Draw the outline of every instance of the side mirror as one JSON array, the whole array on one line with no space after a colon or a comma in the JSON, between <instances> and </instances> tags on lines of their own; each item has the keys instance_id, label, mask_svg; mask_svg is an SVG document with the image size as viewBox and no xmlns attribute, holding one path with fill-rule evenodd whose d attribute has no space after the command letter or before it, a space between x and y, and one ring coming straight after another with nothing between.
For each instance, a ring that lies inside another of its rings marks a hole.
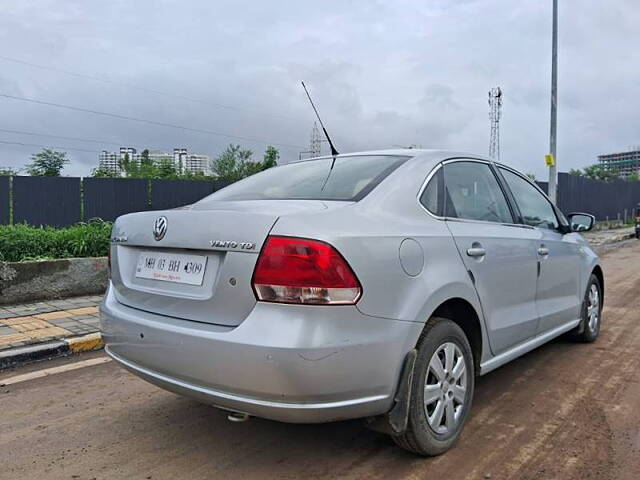
<instances>
[{"instance_id":1,"label":"side mirror","mask_svg":"<svg viewBox=\"0 0 640 480\"><path fill-rule=\"evenodd\" d=\"M584 213L572 213L567 216L567 218L572 232L584 232L588 231L592 229L595 223L595 217L592 215Z\"/></svg>"}]
</instances>

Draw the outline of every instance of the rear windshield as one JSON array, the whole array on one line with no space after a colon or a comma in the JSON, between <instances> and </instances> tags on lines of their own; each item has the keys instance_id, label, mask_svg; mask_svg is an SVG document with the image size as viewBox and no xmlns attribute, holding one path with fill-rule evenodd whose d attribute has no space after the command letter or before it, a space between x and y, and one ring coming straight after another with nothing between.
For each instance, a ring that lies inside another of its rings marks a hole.
<instances>
[{"instance_id":1,"label":"rear windshield","mask_svg":"<svg viewBox=\"0 0 640 480\"><path fill-rule=\"evenodd\" d=\"M288 199L358 201L371 191L386 177L410 157L381 155L377 156L347 156L337 157L331 170L332 158L313 160L284 165L266 170L227 187L205 198L202 202L228 200L290 200Z\"/></svg>"}]
</instances>

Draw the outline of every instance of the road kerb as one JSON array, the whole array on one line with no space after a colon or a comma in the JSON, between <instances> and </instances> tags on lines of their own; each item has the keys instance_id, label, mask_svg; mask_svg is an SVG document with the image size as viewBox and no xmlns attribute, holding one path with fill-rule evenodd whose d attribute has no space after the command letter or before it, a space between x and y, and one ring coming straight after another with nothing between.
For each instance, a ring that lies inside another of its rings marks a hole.
<instances>
[{"instance_id":1,"label":"road kerb","mask_svg":"<svg viewBox=\"0 0 640 480\"><path fill-rule=\"evenodd\" d=\"M37 361L70 355L71 354L102 349L104 347L100 333L92 333L84 336L68 338L42 344L36 344L4 351L0 351L0 370L10 367L13 367Z\"/></svg>"},{"instance_id":2,"label":"road kerb","mask_svg":"<svg viewBox=\"0 0 640 480\"><path fill-rule=\"evenodd\" d=\"M70 353L77 353L86 351L90 351L100 349L103 347L103 342L100 333L96 332L96 333L89 334L81 337L76 337L70 338L66 340L67 344L68 344Z\"/></svg>"}]
</instances>

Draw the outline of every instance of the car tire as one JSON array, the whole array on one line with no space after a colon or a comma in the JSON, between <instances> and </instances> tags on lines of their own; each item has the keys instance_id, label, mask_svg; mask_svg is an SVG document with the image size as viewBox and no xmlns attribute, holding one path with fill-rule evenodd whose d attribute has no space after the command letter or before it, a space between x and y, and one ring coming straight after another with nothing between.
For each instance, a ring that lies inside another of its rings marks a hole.
<instances>
[{"instance_id":1,"label":"car tire","mask_svg":"<svg viewBox=\"0 0 640 480\"><path fill-rule=\"evenodd\" d=\"M583 302L581 312L581 321L578 327L571 333L571 337L578 342L591 343L597 339L600 331L602 320L602 290L599 279L593 273L590 277Z\"/></svg>"},{"instance_id":2,"label":"car tire","mask_svg":"<svg viewBox=\"0 0 640 480\"><path fill-rule=\"evenodd\" d=\"M449 319L434 317L428 321L417 344L417 354L412 383L407 429L404 433L393 437L394 442L401 447L418 455L429 456L439 455L450 449L458 439L472 405L475 379L473 354L468 340L463 330L455 323Z\"/></svg>"}]
</instances>

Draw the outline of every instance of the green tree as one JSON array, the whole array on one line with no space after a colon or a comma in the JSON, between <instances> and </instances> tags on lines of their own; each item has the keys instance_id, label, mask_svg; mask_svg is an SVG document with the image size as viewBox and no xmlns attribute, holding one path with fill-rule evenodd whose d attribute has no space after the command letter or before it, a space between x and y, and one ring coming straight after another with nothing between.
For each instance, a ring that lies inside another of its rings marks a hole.
<instances>
[{"instance_id":1,"label":"green tree","mask_svg":"<svg viewBox=\"0 0 640 480\"><path fill-rule=\"evenodd\" d=\"M640 173L636 171L634 172L633 172L626 177L625 180L631 182L639 182L640 180Z\"/></svg>"},{"instance_id":2,"label":"green tree","mask_svg":"<svg viewBox=\"0 0 640 480\"><path fill-rule=\"evenodd\" d=\"M131 159L128 153L125 153L124 157L119 162L122 169L126 178L154 178L156 175L155 166L149 156L149 150L145 149L141 153L140 161L135 161Z\"/></svg>"},{"instance_id":3,"label":"green tree","mask_svg":"<svg viewBox=\"0 0 640 480\"><path fill-rule=\"evenodd\" d=\"M262 165L263 170L277 166L277 162L280 156L279 152L276 148L272 146L268 146L264 154Z\"/></svg>"},{"instance_id":4,"label":"green tree","mask_svg":"<svg viewBox=\"0 0 640 480\"><path fill-rule=\"evenodd\" d=\"M178 178L179 176L177 169L177 167L172 159L168 158L164 158L159 161L157 165L154 165L154 174L153 178Z\"/></svg>"},{"instance_id":5,"label":"green tree","mask_svg":"<svg viewBox=\"0 0 640 480\"><path fill-rule=\"evenodd\" d=\"M95 178L120 178L121 174L112 170L107 169L99 167L94 169L91 172L91 176Z\"/></svg>"},{"instance_id":6,"label":"green tree","mask_svg":"<svg viewBox=\"0 0 640 480\"><path fill-rule=\"evenodd\" d=\"M218 178L218 179L230 182L235 182L245 177L254 168L252 164L256 163L250 160L253 154L252 150L243 149L238 145L230 144L220 155L212 160L211 165L211 169Z\"/></svg>"},{"instance_id":7,"label":"green tree","mask_svg":"<svg viewBox=\"0 0 640 480\"><path fill-rule=\"evenodd\" d=\"M157 166L151 157L148 149L144 149L141 153L139 162L130 162L129 168L126 172L127 177L136 178L158 178L158 170Z\"/></svg>"},{"instance_id":8,"label":"green tree","mask_svg":"<svg viewBox=\"0 0 640 480\"><path fill-rule=\"evenodd\" d=\"M277 161L279 158L279 152L275 147L269 146L264 153L263 160L257 162L252 160L253 153L251 150L242 148L238 145L230 144L222 154L212 160L211 165L211 169L218 179L230 182L234 182L246 177L277 165Z\"/></svg>"},{"instance_id":9,"label":"green tree","mask_svg":"<svg viewBox=\"0 0 640 480\"><path fill-rule=\"evenodd\" d=\"M125 177L130 178L139 178L141 171L141 166L139 162L133 161L127 152L124 157L119 161L120 165Z\"/></svg>"},{"instance_id":10,"label":"green tree","mask_svg":"<svg viewBox=\"0 0 640 480\"><path fill-rule=\"evenodd\" d=\"M253 175L262 171L262 162L257 162L249 161L243 163L239 171L239 176L238 180Z\"/></svg>"},{"instance_id":11,"label":"green tree","mask_svg":"<svg viewBox=\"0 0 640 480\"><path fill-rule=\"evenodd\" d=\"M31 158L32 162L26 166L26 169L29 174L33 176L60 176L60 173L64 167L69 161L66 157L66 152L62 152L51 149L45 148L40 152L32 155Z\"/></svg>"},{"instance_id":12,"label":"green tree","mask_svg":"<svg viewBox=\"0 0 640 480\"><path fill-rule=\"evenodd\" d=\"M152 160L150 159L149 152L150 154L149 149L144 149L141 153L140 158L141 156L140 165L143 166L151 166L152 164Z\"/></svg>"},{"instance_id":13,"label":"green tree","mask_svg":"<svg viewBox=\"0 0 640 480\"><path fill-rule=\"evenodd\" d=\"M127 152L120 161L120 166L124 173L124 176L128 178L161 178L165 179L170 178L189 178L193 175L181 175L178 170L178 167L171 156L167 156L155 159L151 157L148 149L144 149L141 153L139 162L131 160Z\"/></svg>"},{"instance_id":14,"label":"green tree","mask_svg":"<svg viewBox=\"0 0 640 480\"><path fill-rule=\"evenodd\" d=\"M131 165L131 161L130 158L129 153L125 153L125 154L123 158L119 160L119 165L121 169L125 172L125 174L128 172Z\"/></svg>"},{"instance_id":15,"label":"green tree","mask_svg":"<svg viewBox=\"0 0 640 480\"><path fill-rule=\"evenodd\" d=\"M187 171L183 173L177 173L173 178L188 180L210 180L213 178L203 172L191 172Z\"/></svg>"},{"instance_id":16,"label":"green tree","mask_svg":"<svg viewBox=\"0 0 640 480\"><path fill-rule=\"evenodd\" d=\"M618 175L614 172L610 170L605 168L601 165L596 164L584 168L584 176L591 179L603 181L610 182L618 178Z\"/></svg>"},{"instance_id":17,"label":"green tree","mask_svg":"<svg viewBox=\"0 0 640 480\"><path fill-rule=\"evenodd\" d=\"M568 173L571 175L581 177L585 175L581 169L570 169Z\"/></svg>"},{"instance_id":18,"label":"green tree","mask_svg":"<svg viewBox=\"0 0 640 480\"><path fill-rule=\"evenodd\" d=\"M526 173L526 175L530 180L535 182L536 181L536 177L534 173L528 172L530 173Z\"/></svg>"},{"instance_id":19,"label":"green tree","mask_svg":"<svg viewBox=\"0 0 640 480\"><path fill-rule=\"evenodd\" d=\"M19 171L10 167L0 167L0 176L13 176L18 175Z\"/></svg>"}]
</instances>

